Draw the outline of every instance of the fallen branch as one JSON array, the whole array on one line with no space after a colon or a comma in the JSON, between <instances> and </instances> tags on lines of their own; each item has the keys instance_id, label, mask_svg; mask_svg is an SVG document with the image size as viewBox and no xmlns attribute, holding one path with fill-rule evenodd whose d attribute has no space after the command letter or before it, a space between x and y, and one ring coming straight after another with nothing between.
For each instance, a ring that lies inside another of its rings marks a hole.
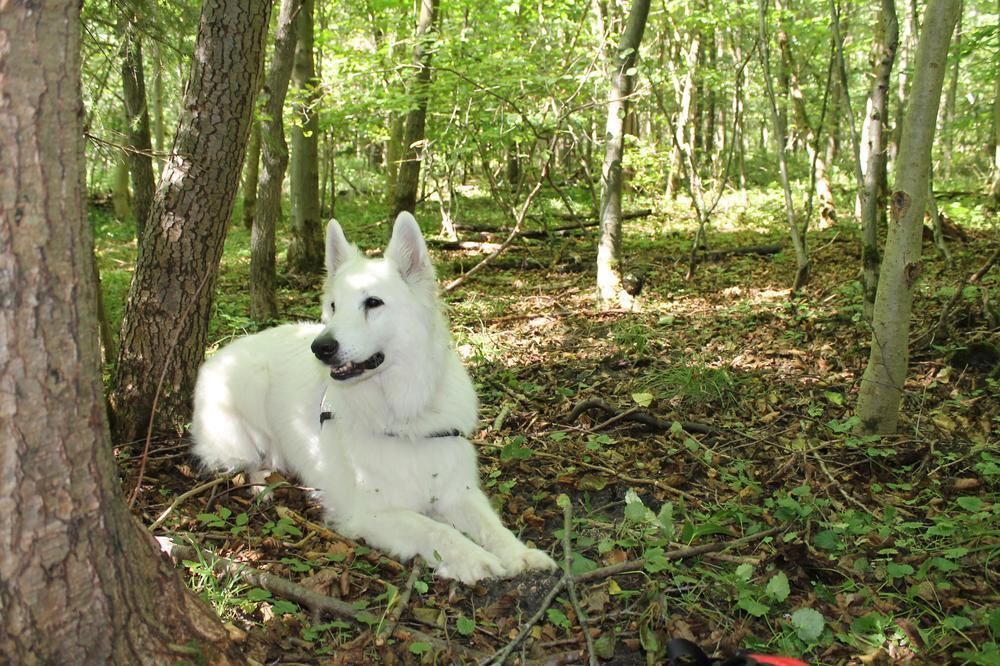
<instances>
[{"instance_id":1,"label":"fallen branch","mask_svg":"<svg viewBox=\"0 0 1000 666\"><path fill-rule=\"evenodd\" d=\"M213 571L235 577L246 583L266 590L276 596L293 601L317 613L323 613L352 622L365 628L369 628L362 616L370 613L342 600L315 592L301 585L275 575L255 569L241 563L209 553L193 545L186 546L174 543L165 537L156 537L161 549L176 562L204 560L211 561ZM397 627L392 635L400 641L418 640L430 644L439 650L458 653L467 660L481 659L483 655L478 651L443 640L415 629Z\"/></svg>"},{"instance_id":2,"label":"fallen branch","mask_svg":"<svg viewBox=\"0 0 1000 666\"><path fill-rule=\"evenodd\" d=\"M576 582L571 573L571 559L572 553L570 536L572 524L572 504L568 497L564 495L565 503L563 509L564 516L563 547L564 554L563 563L563 572L567 582L566 586L570 597L571 604L575 612L585 639L588 657L589 666L597 666L597 660L593 642L589 629L586 613L580 604L576 590Z\"/></svg>"},{"instance_id":3,"label":"fallen branch","mask_svg":"<svg viewBox=\"0 0 1000 666\"><path fill-rule=\"evenodd\" d=\"M662 558L671 561L685 559L709 553L719 552L740 545L760 540L778 533L785 529L783 524L754 534L742 537L729 541L716 542L704 545L670 551L663 553ZM644 558L639 558L603 567L575 576L575 582L587 582L604 579L613 575L638 572L644 569L646 562Z\"/></svg>"},{"instance_id":4,"label":"fallen branch","mask_svg":"<svg viewBox=\"0 0 1000 666\"><path fill-rule=\"evenodd\" d=\"M704 252L697 255L696 260L700 262L705 261L713 261L730 256L747 255L753 254L765 256L766 255L777 254L783 250L783 245L779 244L770 244L772 245L751 246Z\"/></svg>"},{"instance_id":5,"label":"fallen branch","mask_svg":"<svg viewBox=\"0 0 1000 666\"><path fill-rule=\"evenodd\" d=\"M962 280L955 292L946 304L935 324L915 338L911 346L912 351L924 349L932 344L937 337L943 335L947 326L947 319L961 297L965 287L969 285L976 285L1000 259L1000 247L989 257L984 265L968 278Z\"/></svg>"},{"instance_id":6,"label":"fallen branch","mask_svg":"<svg viewBox=\"0 0 1000 666\"><path fill-rule=\"evenodd\" d=\"M310 521L293 510L283 506L276 506L275 510L280 518L285 518L301 526L318 534L329 541L343 542L356 549L360 546L357 542L315 522ZM372 564L385 566L395 572L402 572L406 568L400 563L372 550L369 550L361 557Z\"/></svg>"},{"instance_id":7,"label":"fallen branch","mask_svg":"<svg viewBox=\"0 0 1000 666\"><path fill-rule=\"evenodd\" d=\"M480 666L502 666L515 649L524 641L533 626L538 623L558 594L571 584L582 583L603 579L618 574L638 572L644 570L645 560L641 558L597 569L573 577L566 571L542 600L537 610L521 627L514 639L493 655L479 662ZM666 552L662 557L672 561L684 559L708 553L718 552L736 546L760 540L778 533L784 529L783 525L726 542L720 542Z\"/></svg>"},{"instance_id":8,"label":"fallen branch","mask_svg":"<svg viewBox=\"0 0 1000 666\"><path fill-rule=\"evenodd\" d=\"M176 497L172 503L168 506L148 528L149 531L153 531L162 524L174 509L189 498L230 480L226 477L220 477L189 490Z\"/></svg>"},{"instance_id":9,"label":"fallen branch","mask_svg":"<svg viewBox=\"0 0 1000 666\"><path fill-rule=\"evenodd\" d=\"M648 412L630 409L620 413L604 401L596 398L590 398L582 401L575 406L566 417L567 423L574 423L583 413L594 410L600 410L613 416L600 425L605 426L618 421L632 421L644 425L651 430L660 431L668 431L674 422L660 419ZM713 435L721 435L722 431L709 425L691 422L679 421L680 425L687 433Z\"/></svg>"},{"instance_id":10,"label":"fallen branch","mask_svg":"<svg viewBox=\"0 0 1000 666\"><path fill-rule=\"evenodd\" d=\"M423 560L418 556L413 559L411 566L411 571L404 588L389 610L388 615L376 634L375 642L376 646L381 646L388 637L392 636L398 625L403 612L408 605L416 582L423 573Z\"/></svg>"}]
</instances>

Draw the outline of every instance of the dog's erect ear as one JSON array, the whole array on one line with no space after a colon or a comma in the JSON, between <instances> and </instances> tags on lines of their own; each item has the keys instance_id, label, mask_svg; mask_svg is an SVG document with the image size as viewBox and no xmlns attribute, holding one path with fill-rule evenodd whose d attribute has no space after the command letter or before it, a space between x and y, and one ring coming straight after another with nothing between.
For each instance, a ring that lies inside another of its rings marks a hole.
<instances>
[{"instance_id":1,"label":"dog's erect ear","mask_svg":"<svg viewBox=\"0 0 1000 666\"><path fill-rule=\"evenodd\" d=\"M326 249L325 262L328 275L332 276L345 261L357 255L358 250L348 242L340 225L335 219L331 219L328 224L326 235Z\"/></svg>"},{"instance_id":2,"label":"dog's erect ear","mask_svg":"<svg viewBox=\"0 0 1000 666\"><path fill-rule=\"evenodd\" d=\"M433 280L433 270L427 248L420 229L414 217L409 212L401 212L396 218L391 238L384 255L393 261L399 269L404 279L423 277L429 277Z\"/></svg>"}]
</instances>

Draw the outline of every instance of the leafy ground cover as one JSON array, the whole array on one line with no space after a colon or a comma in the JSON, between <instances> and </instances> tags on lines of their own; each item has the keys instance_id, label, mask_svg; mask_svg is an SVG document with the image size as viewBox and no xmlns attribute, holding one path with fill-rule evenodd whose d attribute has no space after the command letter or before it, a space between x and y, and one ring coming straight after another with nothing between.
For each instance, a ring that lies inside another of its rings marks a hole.
<instances>
[{"instance_id":1,"label":"leafy ground cover","mask_svg":"<svg viewBox=\"0 0 1000 666\"><path fill-rule=\"evenodd\" d=\"M142 521L188 547L181 559L191 585L217 609L250 658L260 663L487 663L504 651L524 663L587 663L588 651L607 664L661 663L667 638L688 638L719 654L745 649L796 655L816 664L947 663L1000 664L1000 481L997 271L956 295L957 289L996 250L996 218L972 202L951 202L945 210L972 235L946 263L925 243L925 268L915 307L914 337L934 326L948 307L943 333L913 353L900 436L868 439L854 435L851 414L870 336L861 318L856 233L848 224L811 233L814 278L798 301L787 299L795 264L783 232L776 193L727 202L709 235L712 250L779 243L787 249L772 255L732 255L700 265L694 281L684 281L692 217L680 203L628 223L625 249L641 287L641 313L596 310L593 295L594 230L543 239L523 239L489 269L447 297L457 345L478 385L482 426L476 437L483 482L507 525L566 565L569 574L534 575L468 587L437 580L418 564L398 563L324 528L317 503L291 479L273 477L266 501L248 496L239 477L214 481L197 472L183 440L154 442L136 506ZM227 243L211 335L214 345L256 329L247 314L248 233L234 228ZM118 317L131 263L130 230L96 213L97 248L111 319ZM337 217L362 245L381 248L388 233L381 206L342 199ZM287 319L315 318L319 277L280 282L280 308ZM441 279L454 278L482 258L476 250L447 250L433 249ZM471 198L461 208L477 225L503 227L506 223L487 200ZM127 491L135 486L141 451L118 451ZM467 240L503 239L503 234L466 233ZM438 222L425 214L426 231Z\"/></svg>"}]
</instances>

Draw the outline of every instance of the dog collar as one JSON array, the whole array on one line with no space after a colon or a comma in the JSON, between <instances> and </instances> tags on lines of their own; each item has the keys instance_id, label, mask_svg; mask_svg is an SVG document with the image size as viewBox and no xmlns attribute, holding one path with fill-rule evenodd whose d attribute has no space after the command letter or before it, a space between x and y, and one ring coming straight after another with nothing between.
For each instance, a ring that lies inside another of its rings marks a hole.
<instances>
[{"instance_id":1,"label":"dog collar","mask_svg":"<svg viewBox=\"0 0 1000 666\"><path fill-rule=\"evenodd\" d=\"M443 438L456 437L465 437L464 433L458 429L452 429L443 431L436 431L419 438L422 439ZM321 429L326 421L334 419L334 413L329 410L324 410L320 411L319 420ZM395 438L400 436L399 434L389 431L382 433L386 436Z\"/></svg>"}]
</instances>

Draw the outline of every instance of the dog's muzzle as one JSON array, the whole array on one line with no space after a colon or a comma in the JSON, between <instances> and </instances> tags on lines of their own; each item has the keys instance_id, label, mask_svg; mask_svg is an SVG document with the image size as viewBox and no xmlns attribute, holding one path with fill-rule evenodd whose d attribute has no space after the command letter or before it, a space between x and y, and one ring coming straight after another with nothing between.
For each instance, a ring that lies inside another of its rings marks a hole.
<instances>
[{"instance_id":1,"label":"dog's muzzle","mask_svg":"<svg viewBox=\"0 0 1000 666\"><path fill-rule=\"evenodd\" d=\"M337 357L339 349L339 344L336 339L325 333L315 339L310 346L314 355L323 363L330 366L330 378L340 381L359 376L365 372L376 369L384 362L385 358L383 352L377 352L364 361L359 363L351 361L344 363L338 363Z\"/></svg>"}]
</instances>

